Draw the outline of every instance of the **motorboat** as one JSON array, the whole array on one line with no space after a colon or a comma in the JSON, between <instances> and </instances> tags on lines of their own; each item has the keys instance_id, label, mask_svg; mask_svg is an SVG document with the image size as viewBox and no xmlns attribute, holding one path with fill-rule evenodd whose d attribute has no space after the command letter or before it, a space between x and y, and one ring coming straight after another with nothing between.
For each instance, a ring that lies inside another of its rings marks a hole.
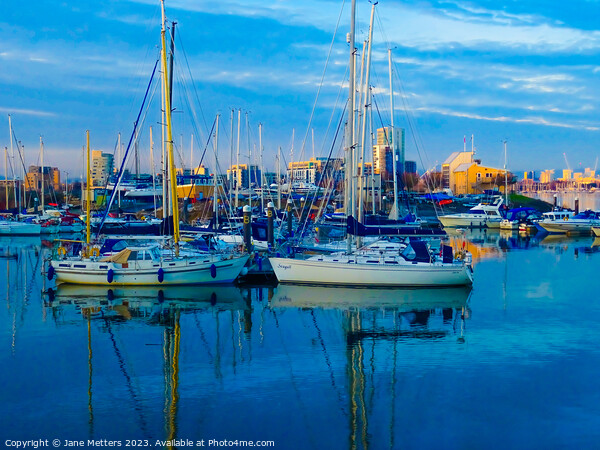
<instances>
[{"instance_id":1,"label":"motorboat","mask_svg":"<svg viewBox=\"0 0 600 450\"><path fill-rule=\"evenodd\" d=\"M438 217L443 227L485 228L500 228L500 223L504 218L502 210L506 208L502 197L498 196L490 203L480 203L468 211L468 212L444 215Z\"/></svg>"},{"instance_id":2,"label":"motorboat","mask_svg":"<svg viewBox=\"0 0 600 450\"><path fill-rule=\"evenodd\" d=\"M505 230L520 230L520 225L532 220L530 219L538 214L536 208L525 207L508 210L506 214L506 218L501 221L500 225L500 229Z\"/></svg>"},{"instance_id":3,"label":"motorboat","mask_svg":"<svg viewBox=\"0 0 600 450\"><path fill-rule=\"evenodd\" d=\"M600 214L589 209L574 215L569 215L568 212L552 214L551 219L546 217L539 224L544 230L550 233L591 233L593 226L600 226Z\"/></svg>"}]
</instances>

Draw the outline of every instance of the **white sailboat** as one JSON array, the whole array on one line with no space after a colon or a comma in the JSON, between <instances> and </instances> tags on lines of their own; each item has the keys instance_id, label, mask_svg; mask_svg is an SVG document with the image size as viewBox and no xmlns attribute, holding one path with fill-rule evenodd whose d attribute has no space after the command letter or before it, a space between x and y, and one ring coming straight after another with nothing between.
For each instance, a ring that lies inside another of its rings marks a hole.
<instances>
[{"instance_id":1,"label":"white sailboat","mask_svg":"<svg viewBox=\"0 0 600 450\"><path fill-rule=\"evenodd\" d=\"M450 247L444 249L442 257L433 256L423 241L399 244L387 243L352 251L352 236L348 238L347 252L330 255L321 255L299 258L270 257L270 262L280 283L358 286L449 286L468 285L472 283L472 268L469 254L460 254L460 258L455 258ZM353 0L351 8L351 30L349 34L350 52L350 73L348 135L350 141L346 151L347 157L346 171L347 214L352 217L357 209L355 198L356 186L355 174L360 169L353 154L356 141L354 110L355 81L354 68L355 51L354 32L356 1ZM371 13L370 36L373 25L374 5Z\"/></svg>"},{"instance_id":2,"label":"white sailboat","mask_svg":"<svg viewBox=\"0 0 600 450\"><path fill-rule=\"evenodd\" d=\"M394 247L392 243L387 243L385 247L393 246L382 250L368 247L349 254L343 253L311 256L306 259L273 257L269 258L278 280L283 283L331 285L342 286L417 286L422 287L471 285L473 280L470 255L466 254L456 258L445 258L423 253L416 255L412 246Z\"/></svg>"},{"instance_id":3,"label":"white sailboat","mask_svg":"<svg viewBox=\"0 0 600 450\"><path fill-rule=\"evenodd\" d=\"M168 79L163 76L163 92L165 104L167 133L167 147L170 175L170 191L172 198L173 229L174 228L172 253L166 254L156 245L131 245L118 251L101 255L99 247L90 246L90 220L87 221L86 241L80 255L75 257L67 257L65 247L59 248L58 255L49 262L48 278L56 277L56 283L65 283L103 285L179 285L229 283L235 280L242 271L248 259L248 255L242 255L202 252L180 255L179 216L177 197L171 121L171 110ZM164 1L161 0L162 14L162 25L161 29L163 74L167 74L165 31L165 22ZM89 131L87 137L87 156L88 188L87 217L90 217L89 187L90 183Z\"/></svg>"}]
</instances>

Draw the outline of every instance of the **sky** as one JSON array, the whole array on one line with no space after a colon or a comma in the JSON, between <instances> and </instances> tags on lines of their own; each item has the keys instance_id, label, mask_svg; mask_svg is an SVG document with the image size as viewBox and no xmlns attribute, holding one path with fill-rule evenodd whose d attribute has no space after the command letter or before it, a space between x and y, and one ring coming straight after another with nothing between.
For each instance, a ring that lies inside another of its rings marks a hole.
<instances>
[{"instance_id":1,"label":"sky","mask_svg":"<svg viewBox=\"0 0 600 450\"><path fill-rule=\"evenodd\" d=\"M444 1L382 0L375 7L371 77L374 127L391 122L387 49L392 48L393 64L394 123L406 129L406 159L417 161L420 171L440 165L451 152L470 146L472 135L477 155L485 166L503 167L506 140L508 168L513 171L596 167L600 151L599 90L600 61L599 0ZM237 111L241 108L240 163L257 162L261 141L265 169L274 171L276 150L281 146L282 163L314 156L342 156L342 139L333 140L347 96L348 34L350 18L350 0L166 0L167 19L177 22L173 103L173 117L178 166L203 163L211 169L215 167L213 123L219 113L218 154L221 169L237 158ZM25 146L25 165L39 164L41 135L44 143L44 162L77 177L81 172L86 129L90 131L92 149L114 153L119 132L126 148L158 55L160 40L160 4L158 0L4 1L0 6L0 146L10 148L8 114L12 121L14 137ZM139 151L142 170L150 171L150 125L153 129L153 158L158 165L161 141L159 76L150 85L148 106L143 108L139 128ZM357 46L360 59L368 33L371 4L366 0L357 0ZM234 108L236 118L232 135L231 112Z\"/></svg>"}]
</instances>

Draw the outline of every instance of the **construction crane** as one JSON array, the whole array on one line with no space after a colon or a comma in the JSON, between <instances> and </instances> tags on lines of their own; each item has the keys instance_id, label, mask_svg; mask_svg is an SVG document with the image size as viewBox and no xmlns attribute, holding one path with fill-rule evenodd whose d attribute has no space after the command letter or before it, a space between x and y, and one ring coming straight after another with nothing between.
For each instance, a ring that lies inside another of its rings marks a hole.
<instances>
[{"instance_id":1,"label":"construction crane","mask_svg":"<svg viewBox=\"0 0 600 450\"><path fill-rule=\"evenodd\" d=\"M570 172L571 170L571 169L567 159L566 153L563 153L564 158L566 165L567 168Z\"/></svg>"}]
</instances>

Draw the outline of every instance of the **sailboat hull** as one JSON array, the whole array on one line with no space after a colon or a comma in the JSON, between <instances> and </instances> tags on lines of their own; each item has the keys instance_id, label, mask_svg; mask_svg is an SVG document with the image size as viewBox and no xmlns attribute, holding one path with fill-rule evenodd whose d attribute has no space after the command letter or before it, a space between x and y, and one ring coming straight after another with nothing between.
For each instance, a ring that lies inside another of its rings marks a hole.
<instances>
[{"instance_id":1,"label":"sailboat hull","mask_svg":"<svg viewBox=\"0 0 600 450\"><path fill-rule=\"evenodd\" d=\"M2 221L0 224L0 235L40 235L41 231L41 225L39 224L18 222Z\"/></svg>"},{"instance_id":2,"label":"sailboat hull","mask_svg":"<svg viewBox=\"0 0 600 450\"><path fill-rule=\"evenodd\" d=\"M472 284L472 274L470 266L463 264L441 264L419 263L393 266L384 264L353 264L345 262L338 263L329 261L307 260L284 258L269 258L278 280L283 283L333 285L356 286L456 286Z\"/></svg>"},{"instance_id":3,"label":"sailboat hull","mask_svg":"<svg viewBox=\"0 0 600 450\"><path fill-rule=\"evenodd\" d=\"M248 256L227 259L195 258L183 258L163 261L159 263L154 261L131 261L126 264L88 260L71 261L67 260L52 260L51 264L56 275L56 283L64 283L90 285L113 286L185 285L231 283L237 278L248 260Z\"/></svg>"}]
</instances>

